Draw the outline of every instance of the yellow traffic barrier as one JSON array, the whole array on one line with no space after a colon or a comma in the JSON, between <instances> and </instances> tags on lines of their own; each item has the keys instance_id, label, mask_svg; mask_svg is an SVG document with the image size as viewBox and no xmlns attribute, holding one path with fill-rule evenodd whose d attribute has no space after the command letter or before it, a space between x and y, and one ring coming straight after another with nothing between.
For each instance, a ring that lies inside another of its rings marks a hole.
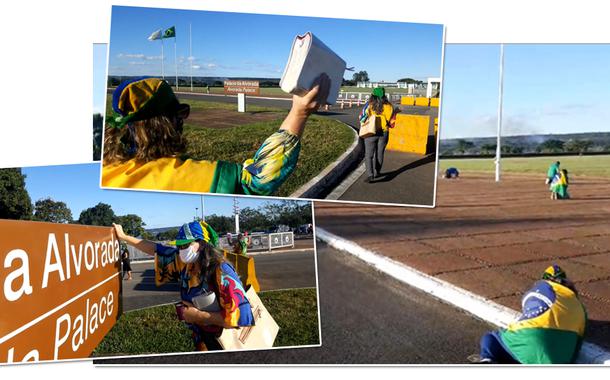
<instances>
[{"instance_id":1,"label":"yellow traffic barrier","mask_svg":"<svg viewBox=\"0 0 610 380\"><path fill-rule=\"evenodd\" d=\"M411 96L402 96L401 99L401 105L406 105L411 106L415 105L415 98Z\"/></svg>"},{"instance_id":2,"label":"yellow traffic barrier","mask_svg":"<svg viewBox=\"0 0 610 380\"><path fill-rule=\"evenodd\" d=\"M260 292L260 286L256 276L255 265L254 258L245 255L235 254L225 250L224 253L225 257L234 267L236 271L239 276L241 281L246 289L250 284L256 292Z\"/></svg>"},{"instance_id":3,"label":"yellow traffic barrier","mask_svg":"<svg viewBox=\"0 0 610 380\"><path fill-rule=\"evenodd\" d=\"M397 151L422 154L427 154L428 135L430 127L430 116L426 115L414 115L398 114L396 118L395 128L390 129L389 139L387 149Z\"/></svg>"},{"instance_id":4,"label":"yellow traffic barrier","mask_svg":"<svg viewBox=\"0 0 610 380\"><path fill-rule=\"evenodd\" d=\"M430 107L439 107L439 98L430 98Z\"/></svg>"},{"instance_id":5,"label":"yellow traffic barrier","mask_svg":"<svg viewBox=\"0 0 610 380\"><path fill-rule=\"evenodd\" d=\"M426 97L419 97L415 98L415 106L419 106L428 107L430 104L430 99Z\"/></svg>"}]
</instances>

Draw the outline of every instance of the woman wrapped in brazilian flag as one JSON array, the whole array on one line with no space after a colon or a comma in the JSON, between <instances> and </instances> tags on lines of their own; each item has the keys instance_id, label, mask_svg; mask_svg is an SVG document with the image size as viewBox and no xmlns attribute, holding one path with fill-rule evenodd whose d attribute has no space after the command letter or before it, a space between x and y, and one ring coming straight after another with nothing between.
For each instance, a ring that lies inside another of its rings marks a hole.
<instances>
[{"instance_id":1,"label":"woman wrapped in brazilian flag","mask_svg":"<svg viewBox=\"0 0 610 380\"><path fill-rule=\"evenodd\" d=\"M587 315L584 306L579 299L574 285L567 277L565 272L557 265L552 265L546 269L542 276L522 298L522 315L505 329L486 333L481 340L480 355L471 355L468 360L475 363L521 364L569 364L575 361L581 347L586 327Z\"/></svg>"},{"instance_id":2,"label":"woman wrapped in brazilian flag","mask_svg":"<svg viewBox=\"0 0 610 380\"><path fill-rule=\"evenodd\" d=\"M257 195L272 195L295 169L300 151L300 140L308 117L322 105L328 94L331 80L323 73L308 93L302 96L293 96L291 109L278 131L267 138L251 159L246 160L243 164L223 161L194 160L185 157L186 147L182 126L190 111L189 105L179 103L169 83L157 78L136 78L121 83L113 93L113 108L115 115L108 118L105 129L102 180L103 187Z\"/></svg>"}]
</instances>

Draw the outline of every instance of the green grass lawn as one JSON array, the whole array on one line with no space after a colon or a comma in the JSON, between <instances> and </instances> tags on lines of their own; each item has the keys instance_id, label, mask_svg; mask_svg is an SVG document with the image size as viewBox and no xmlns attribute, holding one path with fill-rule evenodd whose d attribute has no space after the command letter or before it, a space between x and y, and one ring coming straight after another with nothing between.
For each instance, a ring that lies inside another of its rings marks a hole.
<instances>
[{"instance_id":1,"label":"green grass lawn","mask_svg":"<svg viewBox=\"0 0 610 380\"><path fill-rule=\"evenodd\" d=\"M185 135L188 141L188 155L194 159L222 160L241 163L253 156L265 139L278 130L283 120L279 119L274 121L256 123L225 129L219 129L203 128L185 124ZM294 172L280 188L276 196L288 196L315 176L347 150L353 141L353 133L341 123L325 118L313 115L309 120L301 141L301 151L298 163Z\"/></svg>"},{"instance_id":2,"label":"green grass lawn","mask_svg":"<svg viewBox=\"0 0 610 380\"><path fill-rule=\"evenodd\" d=\"M501 162L501 168L504 173L533 173L541 175L545 175L550 164L556 161L561 161L561 167L568 170L570 176L610 177L610 155L605 155L601 156L560 156L504 158ZM450 167L456 167L461 172L495 172L494 158L485 158L483 159L440 159L439 165L441 172Z\"/></svg>"},{"instance_id":3,"label":"green grass lawn","mask_svg":"<svg viewBox=\"0 0 610 380\"><path fill-rule=\"evenodd\" d=\"M95 350L92 356L97 357L108 356L149 354L183 352L193 352L193 344L190 330L176 318L174 305L163 305L124 313L119 320ZM315 288L289 290L262 292L258 294L261 300L280 327L279 332L273 347L308 345L319 344L319 328L317 306L317 296Z\"/></svg>"}]
</instances>

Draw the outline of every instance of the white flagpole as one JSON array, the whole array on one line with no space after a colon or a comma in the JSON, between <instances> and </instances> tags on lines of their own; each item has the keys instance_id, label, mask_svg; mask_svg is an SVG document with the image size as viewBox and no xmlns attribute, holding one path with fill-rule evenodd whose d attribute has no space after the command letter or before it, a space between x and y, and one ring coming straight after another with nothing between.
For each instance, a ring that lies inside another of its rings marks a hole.
<instances>
[{"instance_id":1,"label":"white flagpole","mask_svg":"<svg viewBox=\"0 0 610 380\"><path fill-rule=\"evenodd\" d=\"M164 47L163 38L161 38L162 48L161 54L162 72L162 79L164 79Z\"/></svg>"},{"instance_id":2,"label":"white flagpole","mask_svg":"<svg viewBox=\"0 0 610 380\"><path fill-rule=\"evenodd\" d=\"M176 47L176 33L174 36L174 51L175 65L176 83L176 90L178 90L179 89L178 78L177 58Z\"/></svg>"},{"instance_id":3,"label":"white flagpole","mask_svg":"<svg viewBox=\"0 0 610 380\"><path fill-rule=\"evenodd\" d=\"M501 144L501 133L502 121L503 99L503 80L504 58L504 45L500 43L500 55L499 78L499 89L498 112L497 137L497 144L495 166L496 166L495 181L498 182L500 181L500 176Z\"/></svg>"},{"instance_id":4,"label":"white flagpole","mask_svg":"<svg viewBox=\"0 0 610 380\"><path fill-rule=\"evenodd\" d=\"M193 81L192 70L193 66L192 59L193 61L192 52L192 25L190 22L189 27L189 52L190 72L190 82L191 92L193 92Z\"/></svg>"}]
</instances>

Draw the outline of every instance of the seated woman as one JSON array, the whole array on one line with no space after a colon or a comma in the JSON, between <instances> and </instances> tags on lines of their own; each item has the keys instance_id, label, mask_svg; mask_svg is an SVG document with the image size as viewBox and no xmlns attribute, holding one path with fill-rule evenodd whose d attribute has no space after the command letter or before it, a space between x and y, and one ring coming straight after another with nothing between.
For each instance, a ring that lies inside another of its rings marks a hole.
<instances>
[{"instance_id":1,"label":"seated woman","mask_svg":"<svg viewBox=\"0 0 610 380\"><path fill-rule=\"evenodd\" d=\"M568 173L567 169L561 169L553 178L553 180L551 181L549 190L551 191L551 199L555 200L558 199L569 199L570 197L568 191L569 182Z\"/></svg>"},{"instance_id":2,"label":"seated woman","mask_svg":"<svg viewBox=\"0 0 610 380\"><path fill-rule=\"evenodd\" d=\"M216 338L218 337L224 328L234 328L254 325L254 318L249 301L246 297L246 292L233 266L224 259L224 253L215 247L218 245L218 237L215 231L203 221L196 221L182 225L173 246L167 246L138 238L125 234L121 225L114 225L118 238L146 253L155 257L155 282L157 286L170 282L177 281L180 287L181 304L177 305L178 317L187 323L192 332L195 350L202 351L222 349Z\"/></svg>"},{"instance_id":3,"label":"seated woman","mask_svg":"<svg viewBox=\"0 0 610 380\"><path fill-rule=\"evenodd\" d=\"M116 88L113 95L114 117L108 117L104 139L104 151L101 183L103 187L199 192L262 195L272 195L295 169L300 151L300 140L308 117L324 103L330 87L330 79L323 73L317 80L313 89L303 96L293 96L292 108L278 130L266 140L251 159L246 160L243 164L221 161L195 160L186 157L186 141L183 135L183 124L190 112L189 104L180 104L169 83L157 78L139 78L126 81Z\"/></svg>"},{"instance_id":4,"label":"seated woman","mask_svg":"<svg viewBox=\"0 0 610 380\"><path fill-rule=\"evenodd\" d=\"M552 265L546 269L542 276L522 298L522 313L519 318L504 329L488 332L482 337L480 345L480 353L469 356L468 360L473 363L520 364L569 364L574 362L579 353L582 344L587 321L587 313L572 282L568 278L565 272L557 265Z\"/></svg>"}]
</instances>

